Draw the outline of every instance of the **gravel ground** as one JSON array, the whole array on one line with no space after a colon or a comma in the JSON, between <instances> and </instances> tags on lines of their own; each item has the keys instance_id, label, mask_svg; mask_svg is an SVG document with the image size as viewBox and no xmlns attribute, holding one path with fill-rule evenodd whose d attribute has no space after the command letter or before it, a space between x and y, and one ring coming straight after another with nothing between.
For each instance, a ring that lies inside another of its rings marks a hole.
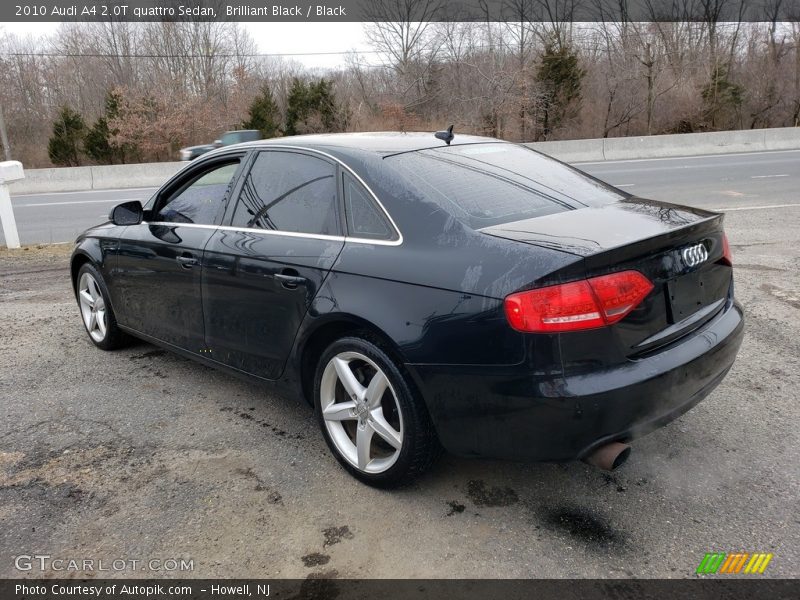
<instances>
[{"instance_id":1,"label":"gravel ground","mask_svg":"<svg viewBox=\"0 0 800 600\"><path fill-rule=\"evenodd\" d=\"M69 287L67 245L0 253L0 577L42 576L38 570L20 572L14 568L15 555L45 553L55 558L193 560L192 577L641 577L692 577L705 551L773 552L765 577L799 577L800 520L798 515L800 316L798 209L730 212L726 221L735 256L737 293L747 312L747 335L737 362L723 384L703 403L667 427L635 442L630 461L611 475L581 464L521 464L446 457L412 488L391 492L372 490L346 475L328 452L308 406L142 343L112 354L96 350L88 341ZM177 571L125 571L94 576L178 576ZM93 572L48 572L44 575L93 576Z\"/></svg>"}]
</instances>

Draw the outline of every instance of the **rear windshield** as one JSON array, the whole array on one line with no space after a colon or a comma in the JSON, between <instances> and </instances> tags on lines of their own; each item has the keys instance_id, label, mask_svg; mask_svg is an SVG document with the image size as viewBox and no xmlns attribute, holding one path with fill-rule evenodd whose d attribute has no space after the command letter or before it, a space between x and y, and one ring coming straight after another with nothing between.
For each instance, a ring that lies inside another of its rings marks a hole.
<instances>
[{"instance_id":1,"label":"rear windshield","mask_svg":"<svg viewBox=\"0 0 800 600\"><path fill-rule=\"evenodd\" d=\"M395 155L387 158L431 199L473 229L502 224L588 206L599 206L625 199L625 194L570 167L521 146L501 143L487 143L445 147Z\"/></svg>"}]
</instances>

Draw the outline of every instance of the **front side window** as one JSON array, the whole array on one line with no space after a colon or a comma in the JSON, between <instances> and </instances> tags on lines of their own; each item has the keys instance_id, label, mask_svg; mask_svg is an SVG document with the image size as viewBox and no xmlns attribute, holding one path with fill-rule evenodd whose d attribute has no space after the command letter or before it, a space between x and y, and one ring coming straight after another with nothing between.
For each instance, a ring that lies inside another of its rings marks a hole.
<instances>
[{"instance_id":1,"label":"front side window","mask_svg":"<svg viewBox=\"0 0 800 600\"><path fill-rule=\"evenodd\" d=\"M227 192L239 165L239 158L229 162L219 164L197 175L162 201L153 221L164 222L203 224L211 225L216 224Z\"/></svg>"},{"instance_id":2,"label":"front side window","mask_svg":"<svg viewBox=\"0 0 800 600\"><path fill-rule=\"evenodd\" d=\"M232 226L319 235L340 235L337 207L336 167L327 161L316 157L292 152L278 151L266 151L259 154L245 180L233 218Z\"/></svg>"}]
</instances>

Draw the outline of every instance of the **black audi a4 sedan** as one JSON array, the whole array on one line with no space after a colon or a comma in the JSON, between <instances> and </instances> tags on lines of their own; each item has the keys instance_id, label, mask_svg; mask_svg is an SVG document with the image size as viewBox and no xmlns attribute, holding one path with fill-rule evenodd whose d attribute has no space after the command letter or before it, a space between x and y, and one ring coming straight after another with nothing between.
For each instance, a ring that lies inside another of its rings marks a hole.
<instances>
[{"instance_id":1,"label":"black audi a4 sedan","mask_svg":"<svg viewBox=\"0 0 800 600\"><path fill-rule=\"evenodd\" d=\"M271 383L304 397L313 405L325 440L343 468L370 485L391 486L409 481L432 463L442 448L457 455L540 461L586 460L611 469L628 455L627 441L668 423L698 403L718 385L733 363L743 335L743 313L733 296L732 261L720 214L634 197L567 165L519 145L482 137L423 134L374 133L303 136L247 143L215 150L188 164L144 205L132 201L113 208L110 221L80 235L70 264L75 293L90 341L105 351L121 347L133 335L209 365Z\"/></svg>"}]
</instances>

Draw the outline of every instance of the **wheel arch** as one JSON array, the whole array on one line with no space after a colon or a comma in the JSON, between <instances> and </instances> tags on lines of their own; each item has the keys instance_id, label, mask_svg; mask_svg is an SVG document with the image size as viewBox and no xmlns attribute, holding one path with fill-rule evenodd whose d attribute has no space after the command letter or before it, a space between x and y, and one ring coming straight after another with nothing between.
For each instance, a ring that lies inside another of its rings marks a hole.
<instances>
[{"instance_id":1,"label":"wheel arch","mask_svg":"<svg viewBox=\"0 0 800 600\"><path fill-rule=\"evenodd\" d=\"M104 253L101 247L101 239L83 234L78 239L77 244L70 259L70 271L73 287L75 290L79 270L85 263L91 263L97 270L102 271L104 262Z\"/></svg>"},{"instance_id":2,"label":"wheel arch","mask_svg":"<svg viewBox=\"0 0 800 600\"><path fill-rule=\"evenodd\" d=\"M297 346L296 361L299 383L303 396L309 404L313 405L313 382L319 358L328 346L336 340L349 335L359 334L379 346L386 352L404 369L406 361L399 346L378 326L362 318L349 314L336 314L318 318L303 334ZM416 384L416 379L412 374L413 383Z\"/></svg>"},{"instance_id":3,"label":"wheel arch","mask_svg":"<svg viewBox=\"0 0 800 600\"><path fill-rule=\"evenodd\" d=\"M88 263L96 264L94 259L89 253L81 249L76 250L71 259L70 266L70 271L73 291L76 292L77 288L77 282L78 274L82 266Z\"/></svg>"}]
</instances>

